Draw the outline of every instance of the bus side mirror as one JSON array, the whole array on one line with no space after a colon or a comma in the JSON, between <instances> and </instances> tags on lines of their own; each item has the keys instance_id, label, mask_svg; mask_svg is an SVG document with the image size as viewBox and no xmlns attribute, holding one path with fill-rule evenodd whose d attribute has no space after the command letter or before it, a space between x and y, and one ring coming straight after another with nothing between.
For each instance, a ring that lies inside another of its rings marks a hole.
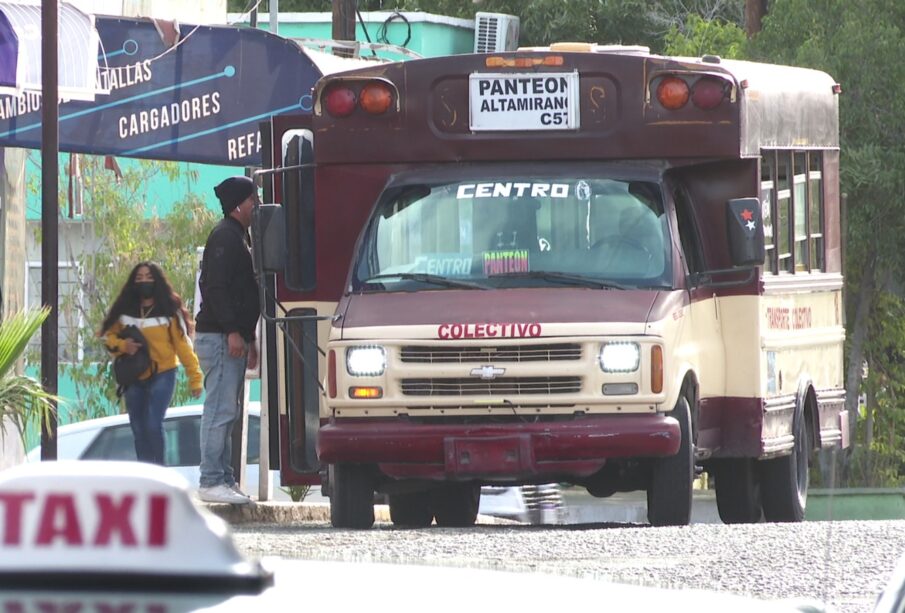
<instances>
[{"instance_id":1,"label":"bus side mirror","mask_svg":"<svg viewBox=\"0 0 905 613\"><path fill-rule=\"evenodd\" d=\"M740 198L728 200L726 209L727 233L732 264L737 267L755 266L763 263L765 256L765 243L760 201L756 198Z\"/></svg>"},{"instance_id":2,"label":"bus side mirror","mask_svg":"<svg viewBox=\"0 0 905 613\"><path fill-rule=\"evenodd\" d=\"M286 254L286 226L283 206L276 204L262 204L254 209L252 223L254 231L254 237L259 243L259 247L252 251L255 258L255 270L259 272L284 274L287 259Z\"/></svg>"},{"instance_id":3,"label":"bus side mirror","mask_svg":"<svg viewBox=\"0 0 905 613\"><path fill-rule=\"evenodd\" d=\"M314 156L313 131L305 129L286 131L282 138L283 168L302 166L282 173L282 198L286 219L286 253L287 257L284 280L287 287L294 291L310 291L316 287L316 257L314 181Z\"/></svg>"}]
</instances>

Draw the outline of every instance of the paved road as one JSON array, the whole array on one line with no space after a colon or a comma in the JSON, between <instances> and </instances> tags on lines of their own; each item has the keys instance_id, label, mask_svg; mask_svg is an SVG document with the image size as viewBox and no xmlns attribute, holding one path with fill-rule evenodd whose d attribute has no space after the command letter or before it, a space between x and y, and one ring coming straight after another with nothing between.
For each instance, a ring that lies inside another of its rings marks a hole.
<instances>
[{"instance_id":1,"label":"paved road","mask_svg":"<svg viewBox=\"0 0 905 613\"><path fill-rule=\"evenodd\" d=\"M870 611L876 596L888 578L895 560L905 551L905 521L878 521L870 522L807 522L800 524L768 524L733 526L703 523L677 529L609 524L594 524L579 526L482 526L464 530L434 528L404 531L382 523L370 531L333 530L325 523L307 523L290 526L241 526L236 529L237 544L252 556L275 555L296 558L475 567L572 575L594 579L675 588L715 589L767 599L794 597L816 598L828 603L843 613Z\"/></svg>"}]
</instances>

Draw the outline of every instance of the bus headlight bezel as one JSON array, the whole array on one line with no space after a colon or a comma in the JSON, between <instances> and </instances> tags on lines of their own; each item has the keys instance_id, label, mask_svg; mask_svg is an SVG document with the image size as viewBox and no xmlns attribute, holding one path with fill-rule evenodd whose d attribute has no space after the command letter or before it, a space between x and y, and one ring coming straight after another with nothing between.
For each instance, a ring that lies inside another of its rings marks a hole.
<instances>
[{"instance_id":1,"label":"bus headlight bezel","mask_svg":"<svg viewBox=\"0 0 905 613\"><path fill-rule=\"evenodd\" d=\"M598 363L602 371L606 373L630 373L635 372L640 368L641 354L640 344L636 342L626 341L614 341L612 342L604 342L601 346L598 356Z\"/></svg>"},{"instance_id":2,"label":"bus headlight bezel","mask_svg":"<svg viewBox=\"0 0 905 613\"><path fill-rule=\"evenodd\" d=\"M350 346L346 350L346 369L348 374L352 376L370 377L374 377L383 375L386 369L387 360L386 351L384 347L377 345Z\"/></svg>"}]
</instances>

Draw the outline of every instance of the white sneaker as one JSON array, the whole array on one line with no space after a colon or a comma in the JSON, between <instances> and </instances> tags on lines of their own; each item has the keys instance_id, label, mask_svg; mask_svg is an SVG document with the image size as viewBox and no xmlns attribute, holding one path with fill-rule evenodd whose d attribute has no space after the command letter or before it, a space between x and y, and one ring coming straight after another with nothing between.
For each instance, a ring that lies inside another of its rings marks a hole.
<instances>
[{"instance_id":1,"label":"white sneaker","mask_svg":"<svg viewBox=\"0 0 905 613\"><path fill-rule=\"evenodd\" d=\"M238 483L234 483L230 486L228 486L232 491L239 495L249 499L251 498L251 496L247 494L240 489L238 485Z\"/></svg>"},{"instance_id":2,"label":"white sneaker","mask_svg":"<svg viewBox=\"0 0 905 613\"><path fill-rule=\"evenodd\" d=\"M205 502L234 504L239 505L248 504L250 499L236 493L229 487L224 484L206 488L199 488L199 498Z\"/></svg>"}]
</instances>

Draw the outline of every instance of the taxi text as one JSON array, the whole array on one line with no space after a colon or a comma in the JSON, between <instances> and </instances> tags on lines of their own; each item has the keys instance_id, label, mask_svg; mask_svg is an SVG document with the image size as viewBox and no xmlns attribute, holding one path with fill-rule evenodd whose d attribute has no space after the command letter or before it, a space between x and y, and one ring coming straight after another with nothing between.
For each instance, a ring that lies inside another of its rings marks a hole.
<instances>
[{"instance_id":1,"label":"taxi text","mask_svg":"<svg viewBox=\"0 0 905 613\"><path fill-rule=\"evenodd\" d=\"M169 497L162 495L124 494L116 496L106 493L95 493L87 497L64 493L47 493L42 495L21 491L0 491L0 541L4 547L41 547L59 545L71 547L89 546L104 547L117 543L125 547L163 547L167 545L168 532L167 525ZM141 504L144 508L145 524L137 525L134 512Z\"/></svg>"}]
</instances>

